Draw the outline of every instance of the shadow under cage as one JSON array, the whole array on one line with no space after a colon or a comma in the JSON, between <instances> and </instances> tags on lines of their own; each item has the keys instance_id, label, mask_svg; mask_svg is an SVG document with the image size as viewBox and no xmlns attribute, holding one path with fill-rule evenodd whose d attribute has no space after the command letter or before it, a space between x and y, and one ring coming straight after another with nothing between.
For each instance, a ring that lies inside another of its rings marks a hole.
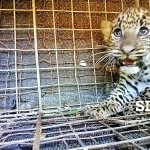
<instances>
[{"instance_id":1,"label":"shadow under cage","mask_svg":"<svg viewBox=\"0 0 150 150\"><path fill-rule=\"evenodd\" d=\"M94 104L106 99L115 86L118 80L118 73L111 72L112 63L105 60L100 62L100 58L105 54L105 49L100 48L104 43L100 27L100 21L105 20L112 21L122 10L131 6L141 6L149 8L150 3L145 0L66 0L0 0L0 115L0 150L7 150L66 150L70 149L75 150L99 150L103 149L124 150L142 150L150 148L150 129L149 114L137 114L125 116L116 116L109 119L93 119L86 115L79 115L78 111L83 106L87 104ZM144 116L143 122L139 122Z\"/></svg>"}]
</instances>

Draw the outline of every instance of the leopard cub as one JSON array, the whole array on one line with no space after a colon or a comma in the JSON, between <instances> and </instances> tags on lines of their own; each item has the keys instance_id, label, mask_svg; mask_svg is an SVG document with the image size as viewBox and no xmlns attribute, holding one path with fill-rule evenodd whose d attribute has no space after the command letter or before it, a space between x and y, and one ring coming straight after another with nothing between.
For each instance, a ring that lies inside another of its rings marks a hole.
<instances>
[{"instance_id":1,"label":"leopard cub","mask_svg":"<svg viewBox=\"0 0 150 150\"><path fill-rule=\"evenodd\" d=\"M89 107L84 109L86 113L96 117L100 117L104 118L118 113L123 111L126 105L132 101L136 101L142 92L144 94L145 89L149 88L150 84L150 11L143 8L130 8L120 13L118 17L113 21L109 27L110 34L108 33L106 34L110 35L110 46L112 50L111 54L114 58L119 68L120 75L119 80L117 86L111 94L104 103ZM109 39L105 37L107 40Z\"/></svg>"}]
</instances>

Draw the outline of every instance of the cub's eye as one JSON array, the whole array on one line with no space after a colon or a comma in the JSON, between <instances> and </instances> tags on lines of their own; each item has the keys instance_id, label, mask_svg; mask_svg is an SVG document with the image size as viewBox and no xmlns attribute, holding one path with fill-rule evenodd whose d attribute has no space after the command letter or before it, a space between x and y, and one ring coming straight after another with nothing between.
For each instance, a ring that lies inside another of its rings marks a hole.
<instances>
[{"instance_id":1,"label":"cub's eye","mask_svg":"<svg viewBox=\"0 0 150 150\"><path fill-rule=\"evenodd\" d=\"M122 32L120 28L118 28L114 30L113 34L117 37L121 37L122 36Z\"/></svg>"},{"instance_id":2,"label":"cub's eye","mask_svg":"<svg viewBox=\"0 0 150 150\"><path fill-rule=\"evenodd\" d=\"M141 27L139 31L139 35L141 36L145 36L149 33L149 29L146 27Z\"/></svg>"}]
</instances>

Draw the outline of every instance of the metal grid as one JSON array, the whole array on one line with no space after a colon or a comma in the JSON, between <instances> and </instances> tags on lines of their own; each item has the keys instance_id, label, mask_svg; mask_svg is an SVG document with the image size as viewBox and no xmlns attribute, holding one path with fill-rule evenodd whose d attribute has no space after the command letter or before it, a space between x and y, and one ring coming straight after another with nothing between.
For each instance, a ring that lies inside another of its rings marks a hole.
<instances>
[{"instance_id":1,"label":"metal grid","mask_svg":"<svg viewBox=\"0 0 150 150\"><path fill-rule=\"evenodd\" d=\"M150 124L149 119L145 119L141 120L142 117L149 117L150 114L138 115L119 117L110 118L103 120L88 119L88 116L78 116L70 115L68 116L67 112L57 113L51 114L47 111L48 112L30 113L26 113L18 115L0 116L1 126L0 149L3 150L21 150L23 149L28 150L32 149L33 150L86 150L119 150L149 150L150 146ZM137 120L132 121L136 118Z\"/></svg>"},{"instance_id":2,"label":"metal grid","mask_svg":"<svg viewBox=\"0 0 150 150\"><path fill-rule=\"evenodd\" d=\"M21 110L24 109L42 109L50 106L55 107L69 105L98 102L101 98L106 97L105 91L103 90L106 85L112 87L113 76L110 72L106 72L105 69L102 69L103 64L97 64L98 60L101 55L98 46L103 43L103 40L100 29L100 21L110 16L113 17L120 11L114 13L106 14L106 6L110 4L105 2L101 3L94 0L90 1L86 0L82 1L71 0L65 1L50 0L42 1L39 0L35 1L30 0L26 1L20 0L10 0L6 1L2 0L0 8L1 13L0 36L0 73L0 96L1 100L0 105L1 109ZM86 61L86 66L84 67L80 66L80 61Z\"/></svg>"},{"instance_id":3,"label":"metal grid","mask_svg":"<svg viewBox=\"0 0 150 150\"><path fill-rule=\"evenodd\" d=\"M143 6L149 8L150 2L145 0L100 0L27 0L1 0L0 7L0 114L0 149L7 150L33 149L38 150L38 148L46 150L51 149L57 150L70 149L143 149L149 147L149 124L148 120L143 123L135 124L127 126L116 121L123 118L113 118L116 120L100 120L88 119L87 116L76 116L74 112L64 112L64 107L73 109L84 104L88 103L92 104L101 101L106 98L114 87L118 75L113 74L105 70L103 62L98 63L99 58L103 55L102 50L99 49L99 45L103 44L103 38L101 33L100 24L101 20L113 20L122 9L132 6ZM80 65L81 60L87 62L85 67ZM138 115L131 116L132 120L137 119ZM130 116L126 116L124 119L128 120Z\"/></svg>"}]
</instances>

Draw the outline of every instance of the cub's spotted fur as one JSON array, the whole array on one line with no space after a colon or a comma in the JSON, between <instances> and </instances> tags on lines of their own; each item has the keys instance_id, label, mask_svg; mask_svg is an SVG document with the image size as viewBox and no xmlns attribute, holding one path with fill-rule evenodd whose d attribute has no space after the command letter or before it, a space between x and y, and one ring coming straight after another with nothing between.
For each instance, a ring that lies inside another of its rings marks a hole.
<instances>
[{"instance_id":1,"label":"cub's spotted fur","mask_svg":"<svg viewBox=\"0 0 150 150\"><path fill-rule=\"evenodd\" d=\"M119 82L116 88L104 103L96 105L97 106L88 107L86 113L88 113L92 116L99 117L105 117L116 114L124 110L126 105L132 101L134 101L139 97L141 93L145 93L145 89L150 86L150 12L143 8L137 9L139 8L130 8L120 14L112 23L111 37L110 37L112 52L113 57L115 58L120 70L120 75Z\"/></svg>"}]
</instances>

